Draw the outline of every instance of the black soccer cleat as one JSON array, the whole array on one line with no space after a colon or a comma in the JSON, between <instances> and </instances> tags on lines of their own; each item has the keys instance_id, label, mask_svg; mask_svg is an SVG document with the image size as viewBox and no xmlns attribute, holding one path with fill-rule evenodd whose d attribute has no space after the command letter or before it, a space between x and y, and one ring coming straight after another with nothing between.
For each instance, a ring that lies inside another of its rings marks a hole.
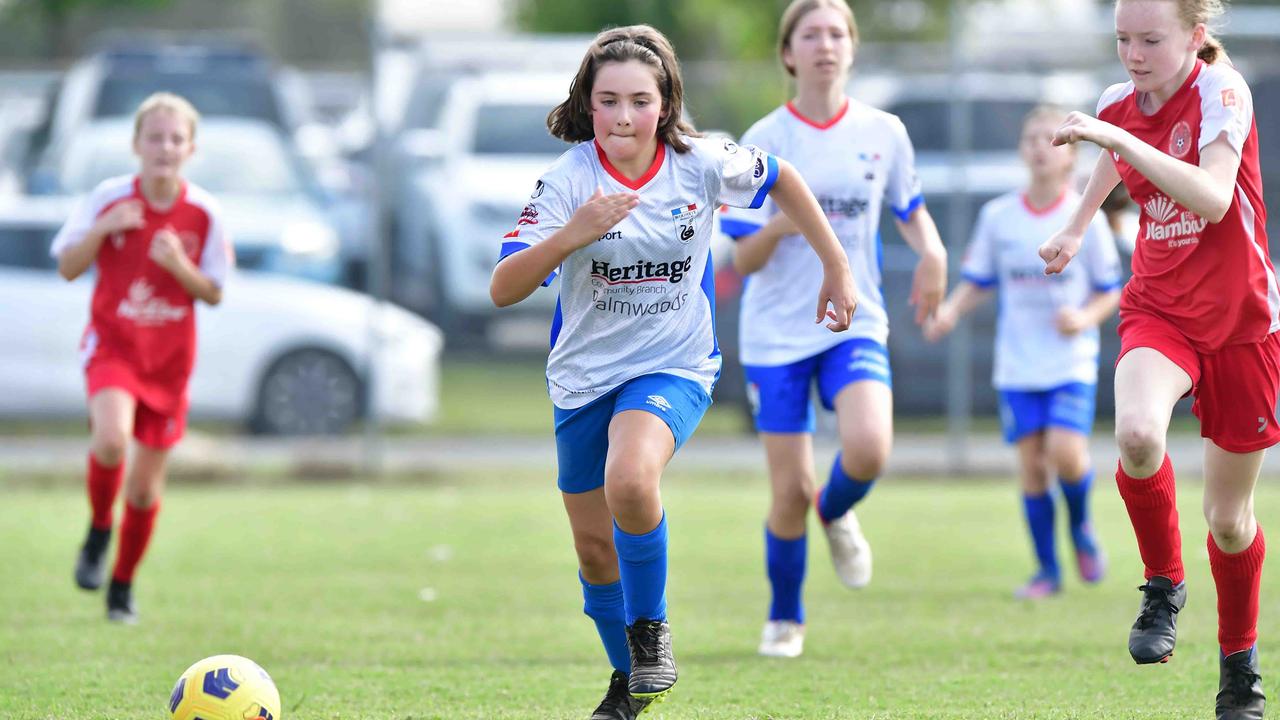
<instances>
[{"instance_id":1,"label":"black soccer cleat","mask_svg":"<svg viewBox=\"0 0 1280 720\"><path fill-rule=\"evenodd\" d=\"M619 671L615 670L611 677L609 687L603 699L589 720L633 720L643 713L652 700L632 697L628 689L628 675Z\"/></svg>"},{"instance_id":2,"label":"black soccer cleat","mask_svg":"<svg viewBox=\"0 0 1280 720\"><path fill-rule=\"evenodd\" d=\"M1144 594L1139 614L1129 634L1129 651L1137 664L1166 663L1173 653L1176 640L1176 616L1185 605L1186 599L1185 582L1174 586L1169 578L1156 576L1149 579L1147 583L1138 587Z\"/></svg>"},{"instance_id":3,"label":"black soccer cleat","mask_svg":"<svg viewBox=\"0 0 1280 720\"><path fill-rule=\"evenodd\" d=\"M677 668L672 654L670 629L667 622L640 618L626 628L632 668L628 685L630 693L638 699L653 701L659 700L669 692L677 680Z\"/></svg>"},{"instance_id":4,"label":"black soccer cleat","mask_svg":"<svg viewBox=\"0 0 1280 720\"><path fill-rule=\"evenodd\" d=\"M1260 720L1263 716L1266 698L1263 692L1256 648L1255 647L1220 658L1220 688L1216 698L1216 720Z\"/></svg>"},{"instance_id":5,"label":"black soccer cleat","mask_svg":"<svg viewBox=\"0 0 1280 720\"><path fill-rule=\"evenodd\" d=\"M131 589L131 583L123 583L112 579L108 587L106 596L107 614L107 619L112 622L127 624L137 624L138 616L133 600Z\"/></svg>"},{"instance_id":6,"label":"black soccer cleat","mask_svg":"<svg viewBox=\"0 0 1280 720\"><path fill-rule=\"evenodd\" d=\"M105 557L111 534L111 529L98 529L91 526L84 543L81 548L75 567L74 576L77 586L86 590L97 590L102 586L105 576Z\"/></svg>"}]
</instances>

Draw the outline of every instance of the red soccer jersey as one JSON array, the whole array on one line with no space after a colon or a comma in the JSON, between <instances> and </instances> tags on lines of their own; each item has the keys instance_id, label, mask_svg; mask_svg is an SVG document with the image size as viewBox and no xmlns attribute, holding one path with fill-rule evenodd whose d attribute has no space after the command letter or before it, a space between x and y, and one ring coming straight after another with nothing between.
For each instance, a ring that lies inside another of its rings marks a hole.
<instances>
[{"instance_id":1,"label":"red soccer jersey","mask_svg":"<svg viewBox=\"0 0 1280 720\"><path fill-rule=\"evenodd\" d=\"M174 276L149 258L149 247L155 233L167 228L177 233L189 258L220 287L234 263L232 248L224 233L214 198L198 187L185 182L175 203L163 212L148 205L136 177L124 176L102 182L81 202L54 240L51 252L54 256L82 241L98 217L119 203L130 200L140 201L144 209L144 227L107 237L95 258L98 272L83 348L86 371L103 362L125 366L135 386L126 388L155 411L167 414L185 410L187 384L194 364L196 344L193 298Z\"/></svg>"},{"instance_id":2,"label":"red soccer jersey","mask_svg":"<svg viewBox=\"0 0 1280 720\"><path fill-rule=\"evenodd\" d=\"M1226 63L1207 64L1200 61L1175 95L1153 115L1142 114L1133 83L1111 86L1098 102L1098 117L1121 128L1180 161L1198 166L1202 149L1222 136L1241 157L1232 204L1222 221L1213 225L1180 205L1113 153L1117 168L1128 192L1141 209L1141 227L1133 260L1133 276L1124 291L1120 311L1146 311L1172 321L1200 352L1211 353L1226 345L1259 342L1280 328L1280 291L1268 251L1256 129L1251 94L1241 75Z\"/></svg>"}]
</instances>

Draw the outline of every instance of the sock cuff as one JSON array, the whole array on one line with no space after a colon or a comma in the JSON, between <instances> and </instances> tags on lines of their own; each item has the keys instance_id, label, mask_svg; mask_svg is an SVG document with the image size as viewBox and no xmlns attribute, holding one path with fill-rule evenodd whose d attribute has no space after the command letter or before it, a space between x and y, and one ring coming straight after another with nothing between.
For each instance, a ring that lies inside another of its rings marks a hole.
<instances>
[{"instance_id":1,"label":"sock cuff","mask_svg":"<svg viewBox=\"0 0 1280 720\"><path fill-rule=\"evenodd\" d=\"M1084 490L1091 486L1094 476L1094 472L1093 468L1088 468L1080 478L1072 480L1067 479L1061 476L1058 477L1059 485L1063 492L1076 492Z\"/></svg>"},{"instance_id":2,"label":"sock cuff","mask_svg":"<svg viewBox=\"0 0 1280 720\"><path fill-rule=\"evenodd\" d=\"M829 476L829 480L840 480L855 485L861 485L868 486L875 483L876 478L873 478L865 480L856 478L846 472L843 468L842 461L843 453L840 452L835 456Z\"/></svg>"},{"instance_id":3,"label":"sock cuff","mask_svg":"<svg viewBox=\"0 0 1280 720\"><path fill-rule=\"evenodd\" d=\"M126 500L124 504L124 509L126 516L131 516L143 518L150 517L154 517L160 511L161 502L158 500L148 507L144 508L137 507Z\"/></svg>"},{"instance_id":4,"label":"sock cuff","mask_svg":"<svg viewBox=\"0 0 1280 720\"><path fill-rule=\"evenodd\" d=\"M122 475L124 468L124 461L114 466L106 466L98 460L91 450L87 453L89 469L91 473L99 475Z\"/></svg>"},{"instance_id":5,"label":"sock cuff","mask_svg":"<svg viewBox=\"0 0 1280 720\"><path fill-rule=\"evenodd\" d=\"M585 580L579 569L578 578L585 591L601 595L616 592L621 595L622 590L621 579L611 583L599 584L594 584Z\"/></svg>"},{"instance_id":6,"label":"sock cuff","mask_svg":"<svg viewBox=\"0 0 1280 720\"><path fill-rule=\"evenodd\" d=\"M621 562L640 563L647 562L658 558L666 554L668 537L665 511L661 520L654 529L646 533L637 535L630 534L622 530L614 521L614 541L616 552Z\"/></svg>"},{"instance_id":7,"label":"sock cuff","mask_svg":"<svg viewBox=\"0 0 1280 720\"><path fill-rule=\"evenodd\" d=\"M803 533L799 536L795 538L782 538L775 534L766 523L765 530L766 542L779 545L792 546L799 544L803 544L807 542L807 533Z\"/></svg>"},{"instance_id":8,"label":"sock cuff","mask_svg":"<svg viewBox=\"0 0 1280 720\"><path fill-rule=\"evenodd\" d=\"M1121 463L1117 462L1116 480L1118 488L1126 503L1142 509L1151 509L1169 504L1174 504L1176 500L1176 487L1173 470L1169 456L1166 454L1162 464L1155 474L1147 478L1134 478L1125 472Z\"/></svg>"},{"instance_id":9,"label":"sock cuff","mask_svg":"<svg viewBox=\"0 0 1280 720\"><path fill-rule=\"evenodd\" d=\"M1227 553L1218 546L1211 532L1207 536L1207 547L1211 565L1235 574L1251 575L1260 571L1262 567L1266 552L1266 545L1262 525L1257 525L1257 531L1254 539L1248 548L1237 553Z\"/></svg>"}]
</instances>

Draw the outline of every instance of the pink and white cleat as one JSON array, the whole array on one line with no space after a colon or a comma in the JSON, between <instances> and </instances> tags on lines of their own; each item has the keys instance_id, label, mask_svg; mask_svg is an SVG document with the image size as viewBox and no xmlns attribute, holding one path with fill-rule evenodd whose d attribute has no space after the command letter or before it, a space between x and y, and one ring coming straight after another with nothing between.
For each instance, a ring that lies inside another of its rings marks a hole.
<instances>
[{"instance_id":1,"label":"pink and white cleat","mask_svg":"<svg viewBox=\"0 0 1280 720\"><path fill-rule=\"evenodd\" d=\"M1059 593L1061 589L1060 582L1053 577L1038 575L1032 578L1027 584L1015 591L1015 598L1021 600L1038 600L1050 597Z\"/></svg>"}]
</instances>

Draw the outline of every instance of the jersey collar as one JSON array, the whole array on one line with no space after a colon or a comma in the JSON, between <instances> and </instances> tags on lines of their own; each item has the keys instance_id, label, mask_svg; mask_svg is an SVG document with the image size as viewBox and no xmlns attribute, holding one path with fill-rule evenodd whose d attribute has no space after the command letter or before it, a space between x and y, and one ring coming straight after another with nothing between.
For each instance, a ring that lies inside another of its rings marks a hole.
<instances>
[{"instance_id":1,"label":"jersey collar","mask_svg":"<svg viewBox=\"0 0 1280 720\"><path fill-rule=\"evenodd\" d=\"M1175 100L1181 98L1196 81L1205 64L1203 60L1197 59L1194 67L1177 91L1156 112L1149 115L1142 111L1139 96L1143 93L1135 92L1131 94L1132 102L1139 115L1148 118L1160 118L1170 106L1174 105Z\"/></svg>"},{"instance_id":2,"label":"jersey collar","mask_svg":"<svg viewBox=\"0 0 1280 720\"><path fill-rule=\"evenodd\" d=\"M601 165L612 178L624 186L634 191L638 191L656 175L663 163L666 155L666 144L660 140L657 144L657 149L653 162L643 175L635 180L629 179L610 162L606 153L598 141L592 139Z\"/></svg>"},{"instance_id":3,"label":"jersey collar","mask_svg":"<svg viewBox=\"0 0 1280 720\"><path fill-rule=\"evenodd\" d=\"M180 180L179 192L170 206L166 210L161 210L152 205L146 197L141 187L141 175L135 175L133 185L135 195L140 199L147 210L152 213L158 215L167 215L180 205L185 199L187 191L187 183L185 179Z\"/></svg>"},{"instance_id":4,"label":"jersey collar","mask_svg":"<svg viewBox=\"0 0 1280 720\"><path fill-rule=\"evenodd\" d=\"M1025 191L1021 195L1022 203L1024 207L1031 215L1039 217L1050 214L1059 208L1065 200L1067 196L1067 191L1065 188L1058 197L1047 206L1040 208L1034 207L1031 203L1028 195Z\"/></svg>"},{"instance_id":5,"label":"jersey collar","mask_svg":"<svg viewBox=\"0 0 1280 720\"><path fill-rule=\"evenodd\" d=\"M795 117L804 123L818 130L825 130L831 128L841 120L846 114L850 105L850 99L846 97L841 107L834 116L824 123L820 123L802 114L795 106L792 101L787 101L786 106L787 110Z\"/></svg>"}]
</instances>

